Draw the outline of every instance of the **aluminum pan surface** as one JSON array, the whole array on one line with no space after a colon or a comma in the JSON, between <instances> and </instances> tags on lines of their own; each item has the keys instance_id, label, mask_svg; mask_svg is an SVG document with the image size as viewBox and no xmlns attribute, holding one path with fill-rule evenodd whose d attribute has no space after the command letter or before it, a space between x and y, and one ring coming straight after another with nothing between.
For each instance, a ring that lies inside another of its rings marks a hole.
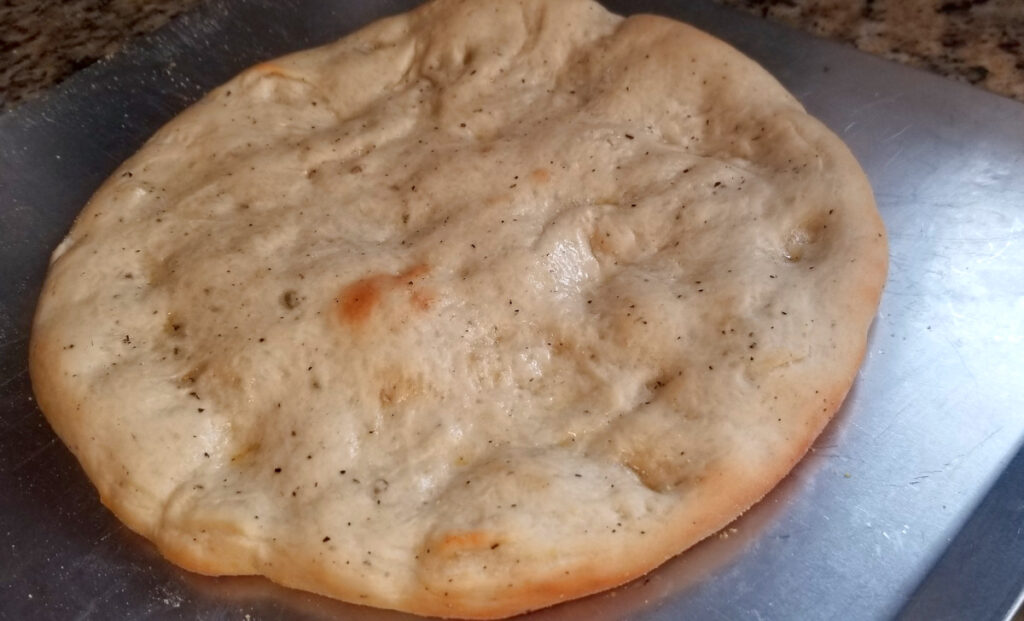
<instances>
[{"instance_id":1,"label":"aluminum pan surface","mask_svg":"<svg viewBox=\"0 0 1024 621\"><path fill-rule=\"evenodd\" d=\"M611 2L619 13L649 11L679 17L721 37L762 63L850 145L869 175L890 235L891 273L861 374L841 412L792 475L721 537L712 538L647 577L620 589L534 614L535 619L818 618L870 619L894 616L998 619L1005 615L1024 581L1024 458L1018 457L1024 431L1024 105L886 62L705 2ZM85 70L45 97L0 117L0 619L112 618L409 619L407 615L361 608L277 587L258 578L207 578L177 570L107 513L69 452L56 439L32 401L25 363L29 323L49 255L95 187L160 125L204 92L253 62L331 40L379 16L411 8L416 2L214 0L106 62Z\"/></svg>"}]
</instances>

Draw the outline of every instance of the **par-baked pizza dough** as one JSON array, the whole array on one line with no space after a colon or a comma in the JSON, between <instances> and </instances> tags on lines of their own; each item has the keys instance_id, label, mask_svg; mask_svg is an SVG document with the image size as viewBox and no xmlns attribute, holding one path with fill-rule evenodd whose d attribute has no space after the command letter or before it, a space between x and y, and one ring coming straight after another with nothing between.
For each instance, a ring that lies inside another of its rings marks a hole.
<instances>
[{"instance_id":1,"label":"par-baked pizza dough","mask_svg":"<svg viewBox=\"0 0 1024 621\"><path fill-rule=\"evenodd\" d=\"M730 522L768 492L798 461L841 403L858 369L887 268L886 238L866 178L845 146L759 66L722 42L681 23L654 16L619 18L589 0L438 0L407 14L385 19L333 44L252 67L164 126L99 189L55 253L35 321L30 366L39 404L115 514L181 567L207 574L262 574L279 583L358 603L431 615L487 618L523 612L618 585L647 572Z\"/></svg>"}]
</instances>

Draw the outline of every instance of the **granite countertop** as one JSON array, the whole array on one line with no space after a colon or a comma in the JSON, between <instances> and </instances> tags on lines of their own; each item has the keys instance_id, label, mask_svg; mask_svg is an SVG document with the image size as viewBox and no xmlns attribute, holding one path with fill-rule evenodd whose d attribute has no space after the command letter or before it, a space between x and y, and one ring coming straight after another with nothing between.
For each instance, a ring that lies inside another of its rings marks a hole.
<instances>
[{"instance_id":1,"label":"granite countertop","mask_svg":"<svg viewBox=\"0 0 1024 621\"><path fill-rule=\"evenodd\" d=\"M30 99L88 65L119 50L125 42L155 30L203 0L7 0L0 4L0 111L8 110L19 103Z\"/></svg>"},{"instance_id":2,"label":"granite countertop","mask_svg":"<svg viewBox=\"0 0 1024 621\"><path fill-rule=\"evenodd\" d=\"M1024 101L1024 2L1015 0L715 0L823 37L843 41L870 52ZM101 58L118 50L126 41L155 30L202 0L10 0L0 5L0 111L8 110Z\"/></svg>"},{"instance_id":3,"label":"granite countertop","mask_svg":"<svg viewBox=\"0 0 1024 621\"><path fill-rule=\"evenodd\" d=\"M1014 0L715 0L821 36L845 42L867 52L963 81L1024 102L1024 2Z\"/></svg>"},{"instance_id":4,"label":"granite countertop","mask_svg":"<svg viewBox=\"0 0 1024 621\"><path fill-rule=\"evenodd\" d=\"M1009 0L715 0L818 35L849 43L867 52L945 75L1024 102L1024 1ZM7 110L49 88L80 69L118 50L126 41L152 31L205 0L10 0L0 5L0 111Z\"/></svg>"}]
</instances>

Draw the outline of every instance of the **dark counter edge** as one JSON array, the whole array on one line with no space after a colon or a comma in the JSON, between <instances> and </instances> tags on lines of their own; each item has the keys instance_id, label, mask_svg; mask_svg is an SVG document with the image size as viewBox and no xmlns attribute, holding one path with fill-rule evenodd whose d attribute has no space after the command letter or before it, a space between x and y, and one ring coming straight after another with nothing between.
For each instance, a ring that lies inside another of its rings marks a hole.
<instances>
[{"instance_id":1,"label":"dark counter edge","mask_svg":"<svg viewBox=\"0 0 1024 621\"><path fill-rule=\"evenodd\" d=\"M992 621L1008 621L1024 602L1024 486L1024 450L1019 450L1003 473L973 512L966 523L914 593L899 615L902 620L936 620L960 618L958 603L968 600L991 602L993 607ZM983 559L1004 558L1007 564L985 573L986 580L976 580L978 566ZM1009 531L999 526L1018 524L1018 529Z\"/></svg>"}]
</instances>

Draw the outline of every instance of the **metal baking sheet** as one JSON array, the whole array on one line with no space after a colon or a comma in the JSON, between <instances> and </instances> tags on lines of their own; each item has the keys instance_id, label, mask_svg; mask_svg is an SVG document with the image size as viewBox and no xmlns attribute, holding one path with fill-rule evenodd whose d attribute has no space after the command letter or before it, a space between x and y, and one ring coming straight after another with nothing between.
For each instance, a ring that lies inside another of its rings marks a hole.
<instances>
[{"instance_id":1,"label":"metal baking sheet","mask_svg":"<svg viewBox=\"0 0 1024 621\"><path fill-rule=\"evenodd\" d=\"M1008 616L1024 585L1024 161L1024 106L701 1L611 1L617 12L654 12L681 18L720 36L762 63L850 145L871 178L891 239L890 275L863 369L844 407L804 461L774 492L729 528L639 581L603 594L536 613L534 619L873 619L889 617L999 619ZM74 459L53 435L32 399L25 363L30 320L50 252L96 186L159 126L207 90L258 60L332 40L377 17L413 7L415 0L211 1L165 28L77 75L55 91L0 118L0 619L202 618L207 619L408 619L406 615L362 608L278 587L260 578L203 578L174 568L103 509Z\"/></svg>"}]
</instances>

